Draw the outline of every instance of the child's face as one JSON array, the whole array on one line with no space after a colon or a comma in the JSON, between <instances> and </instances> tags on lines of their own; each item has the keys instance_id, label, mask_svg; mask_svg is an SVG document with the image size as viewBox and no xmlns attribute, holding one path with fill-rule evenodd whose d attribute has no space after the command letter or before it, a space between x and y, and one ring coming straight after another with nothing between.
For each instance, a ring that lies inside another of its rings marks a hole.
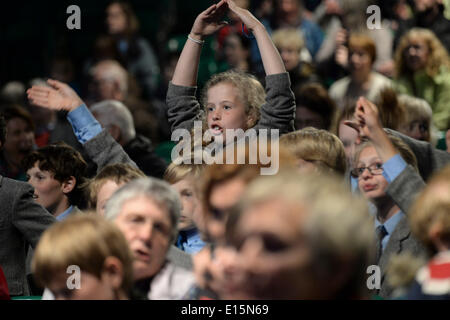
<instances>
[{"instance_id":1,"label":"child's face","mask_svg":"<svg viewBox=\"0 0 450 320\"><path fill-rule=\"evenodd\" d=\"M245 130L248 128L249 118L246 113L245 104L239 94L239 89L229 83L220 83L208 89L207 97L208 96L206 108L207 112L207 123L211 133L215 136L223 135L225 140L225 129L241 129Z\"/></svg>"},{"instance_id":2,"label":"child's face","mask_svg":"<svg viewBox=\"0 0 450 320\"><path fill-rule=\"evenodd\" d=\"M36 202L51 212L58 208L58 207L62 202L64 198L63 186L58 180L54 179L54 174L49 171L39 169L39 164L37 161L34 166L27 171L27 179L30 184L34 187L34 194L33 196Z\"/></svg>"},{"instance_id":3,"label":"child's face","mask_svg":"<svg viewBox=\"0 0 450 320\"><path fill-rule=\"evenodd\" d=\"M387 181L382 174L382 169L380 174L378 168L376 172L371 172L366 168L362 173L358 179L359 188L363 195L367 198L371 200L376 200L382 198L386 195L385 189L389 186ZM364 149L360 154L356 167L359 168L375 166L381 167L383 163L374 147L370 146Z\"/></svg>"},{"instance_id":4,"label":"child's face","mask_svg":"<svg viewBox=\"0 0 450 320\"><path fill-rule=\"evenodd\" d=\"M180 196L182 204L182 210L178 226L178 231L187 230L195 227L196 225L194 221L196 221L196 218L201 216L201 205L199 200L195 191L193 178L187 178L183 179L172 185L178 192Z\"/></svg>"},{"instance_id":5,"label":"child's face","mask_svg":"<svg viewBox=\"0 0 450 320\"><path fill-rule=\"evenodd\" d=\"M126 183L122 183L118 184L114 181L112 180L108 180L99 188L97 196L96 209L97 213L102 216L106 215L105 214L105 206L107 201L114 193L116 191L122 186Z\"/></svg>"},{"instance_id":6,"label":"child's face","mask_svg":"<svg viewBox=\"0 0 450 320\"><path fill-rule=\"evenodd\" d=\"M291 71L295 69L298 65L300 61L300 49L292 46L281 47L281 45L278 49L280 53L280 55L284 63L285 67L287 71Z\"/></svg>"}]
</instances>

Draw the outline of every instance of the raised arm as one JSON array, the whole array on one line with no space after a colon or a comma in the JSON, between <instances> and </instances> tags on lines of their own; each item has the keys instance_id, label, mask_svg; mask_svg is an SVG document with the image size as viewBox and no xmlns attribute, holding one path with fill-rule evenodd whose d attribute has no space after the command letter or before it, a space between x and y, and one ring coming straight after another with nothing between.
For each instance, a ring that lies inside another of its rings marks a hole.
<instances>
[{"instance_id":1,"label":"raised arm","mask_svg":"<svg viewBox=\"0 0 450 320\"><path fill-rule=\"evenodd\" d=\"M358 100L355 112L355 118L357 122L347 121L345 123L357 129L361 138L367 138L372 142L379 156L383 162L383 175L389 184L386 190L387 193L400 208L403 212L407 213L414 200L420 191L425 187L425 183L419 173L412 166L407 164L395 148L388 135L382 126L377 107L373 103L362 97Z\"/></svg>"},{"instance_id":2,"label":"raised arm","mask_svg":"<svg viewBox=\"0 0 450 320\"><path fill-rule=\"evenodd\" d=\"M272 41L270 36L262 23L247 10L239 7L231 0L225 0L230 10L236 14L246 26L248 30L252 32L257 42L259 49L266 74L269 75L277 74L286 72L284 64L278 51Z\"/></svg>"},{"instance_id":3,"label":"raised arm","mask_svg":"<svg viewBox=\"0 0 450 320\"><path fill-rule=\"evenodd\" d=\"M227 24L225 21L221 21L228 7L225 1L223 0L216 4L213 5L198 15L193 25L190 33L177 63L173 76L172 83L179 86L196 86L197 82L197 77L201 51L204 40L205 37L214 33Z\"/></svg>"},{"instance_id":4,"label":"raised arm","mask_svg":"<svg viewBox=\"0 0 450 320\"><path fill-rule=\"evenodd\" d=\"M230 10L234 12L254 35L256 39L266 74L266 102L260 107L260 119L258 123L254 128L255 130L266 129L276 129L280 130L280 135L294 130L295 107L295 99L292 90L290 89L291 85L289 75L286 71L284 64L279 54L263 24L248 11L239 7L231 0L225 0L229 6Z\"/></svg>"},{"instance_id":5,"label":"raised arm","mask_svg":"<svg viewBox=\"0 0 450 320\"><path fill-rule=\"evenodd\" d=\"M97 164L97 171L100 171L106 165L118 163L127 163L131 165L136 166L123 149L112 137L106 130L104 130L87 108L85 104L72 88L61 82L53 80L48 80L48 84L52 87L34 86L27 91L30 102L38 106L54 110L64 110L68 111L68 119L71 124L77 138L90 158Z\"/></svg>"},{"instance_id":6,"label":"raised arm","mask_svg":"<svg viewBox=\"0 0 450 320\"><path fill-rule=\"evenodd\" d=\"M169 84L168 90L166 98L168 120L171 127L172 132L180 128L191 130L195 120L201 120L202 113L202 109L196 97L196 88L199 63L203 42L205 37L215 32L227 24L221 20L229 6L224 1L218 3L211 6L200 14L196 19L177 63L172 80Z\"/></svg>"}]
</instances>

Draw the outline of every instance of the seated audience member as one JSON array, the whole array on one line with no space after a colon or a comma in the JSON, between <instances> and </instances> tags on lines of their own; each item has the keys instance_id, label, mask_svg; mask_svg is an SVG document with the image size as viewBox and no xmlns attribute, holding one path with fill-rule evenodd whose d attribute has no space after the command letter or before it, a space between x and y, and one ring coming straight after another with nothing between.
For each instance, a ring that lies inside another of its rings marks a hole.
<instances>
[{"instance_id":1,"label":"seated audience member","mask_svg":"<svg viewBox=\"0 0 450 320\"><path fill-rule=\"evenodd\" d=\"M163 121L167 122L166 119L155 118L155 114L161 117L160 105L146 102L140 99L137 86L134 80L120 64L114 60L102 60L93 66L91 69L92 80L89 86L90 94L87 100L88 104L100 102L106 100L115 100L123 102L133 115L136 131L152 139L157 133L158 127Z\"/></svg>"},{"instance_id":2,"label":"seated audience member","mask_svg":"<svg viewBox=\"0 0 450 320\"><path fill-rule=\"evenodd\" d=\"M164 180L171 184L173 188L177 190L180 196L182 206L181 213L178 225L178 236L176 242L176 246L180 249L190 254L194 254L201 250L205 245L205 243L201 238L201 236L196 224L202 214L201 209L201 203L197 188L196 187L196 181L201 178L201 174L203 169L203 164L184 164L186 163L176 164L174 161L167 169L164 175Z\"/></svg>"},{"instance_id":3,"label":"seated audience member","mask_svg":"<svg viewBox=\"0 0 450 320\"><path fill-rule=\"evenodd\" d=\"M361 132L367 139L356 147L354 165L352 171L352 177L357 180L358 187L361 194L373 204L376 210L375 217L376 236L377 242L376 263L380 266L382 279L379 295L384 298L390 297L393 288L384 280L387 266L392 255L408 252L415 256L420 256L424 254L424 248L411 233L406 214L410 208L404 204L411 203L415 196L415 179L421 179L418 171L416 158L410 148L399 138L387 135L381 124L376 106L362 98L358 103L355 113L355 117L359 123ZM404 184L403 188L410 191L406 199L400 199L397 194L388 191L389 185L403 173L409 174L410 180Z\"/></svg>"},{"instance_id":4,"label":"seated audience member","mask_svg":"<svg viewBox=\"0 0 450 320\"><path fill-rule=\"evenodd\" d=\"M335 102L339 108L343 108L345 105L354 103L361 95L372 101L377 99L382 89L391 85L391 81L386 77L374 71L373 70L373 65L376 58L376 44L369 36L362 34L352 34L349 39L348 48L348 63L350 71L350 75L343 78L335 82L329 89L330 96Z\"/></svg>"},{"instance_id":5,"label":"seated audience member","mask_svg":"<svg viewBox=\"0 0 450 320\"><path fill-rule=\"evenodd\" d=\"M304 7L301 0L275 0L275 11L272 18L269 22L272 30L277 30L283 28L295 28L304 35L305 45L313 59L314 59L321 46L324 39L324 35L320 27L310 20L305 18L303 14Z\"/></svg>"},{"instance_id":6,"label":"seated audience member","mask_svg":"<svg viewBox=\"0 0 450 320\"><path fill-rule=\"evenodd\" d=\"M146 39L138 35L139 22L130 4L122 1L112 1L106 9L106 21L107 31L116 41L116 47L129 72L136 78L143 90L144 98L148 99L152 97L156 88L159 74L159 68L157 58L153 48L149 44Z\"/></svg>"},{"instance_id":7,"label":"seated audience member","mask_svg":"<svg viewBox=\"0 0 450 320\"><path fill-rule=\"evenodd\" d=\"M310 84L306 84L302 86L294 88L295 99L297 107L296 110L295 129L299 130L308 127L313 127L319 129L330 130L331 124L336 110L336 106L334 102L330 97L326 89L321 85L317 83L312 83Z\"/></svg>"},{"instance_id":8,"label":"seated audience member","mask_svg":"<svg viewBox=\"0 0 450 320\"><path fill-rule=\"evenodd\" d=\"M67 117L73 129L78 140L82 145L84 151L87 155L97 166L97 172L100 172L105 166L119 163L128 164L137 168L136 164L130 158L119 143L112 137L106 129L102 129L101 125L95 118L75 91L65 84L54 80L47 80L51 87L37 86L32 87L27 93L30 101L42 107L57 110L64 110L69 111ZM190 269L192 266L191 256L171 245L168 256L168 259L176 265Z\"/></svg>"},{"instance_id":9,"label":"seated audience member","mask_svg":"<svg viewBox=\"0 0 450 320\"><path fill-rule=\"evenodd\" d=\"M59 221L65 219L71 214L79 212L78 206L85 207L82 186L85 181L87 165L85 161L79 152L64 143L48 145L32 152L23 159L23 167L27 173L27 180L34 188L34 200L48 210Z\"/></svg>"},{"instance_id":10,"label":"seated audience member","mask_svg":"<svg viewBox=\"0 0 450 320\"><path fill-rule=\"evenodd\" d=\"M398 131L403 133L415 139L430 142L436 138L433 135L435 127L432 123L432 109L426 100L403 94L398 97L399 101L405 108L405 118Z\"/></svg>"},{"instance_id":11,"label":"seated audience member","mask_svg":"<svg viewBox=\"0 0 450 320\"><path fill-rule=\"evenodd\" d=\"M22 82L18 81L9 81L1 88L0 93L0 103L13 104L24 105L26 101L25 100L25 94L26 88L24 84Z\"/></svg>"},{"instance_id":12,"label":"seated audience member","mask_svg":"<svg viewBox=\"0 0 450 320\"><path fill-rule=\"evenodd\" d=\"M317 76L314 74L314 70L310 59L305 59L301 56L305 49L302 35L296 28L283 28L276 31L272 34L272 39L279 52L285 66L286 70L289 74L291 81L291 87L294 88L305 84L317 80Z\"/></svg>"},{"instance_id":13,"label":"seated audience member","mask_svg":"<svg viewBox=\"0 0 450 320\"><path fill-rule=\"evenodd\" d=\"M242 29L242 24L240 19L238 15L232 11L227 12L228 23L224 27L217 31L217 39L218 51L222 51L224 47L225 40L228 35L232 33L237 33L242 34L243 30ZM238 7L245 9L250 10L250 0L237 0L235 2Z\"/></svg>"},{"instance_id":14,"label":"seated audience member","mask_svg":"<svg viewBox=\"0 0 450 320\"><path fill-rule=\"evenodd\" d=\"M450 22L444 14L445 6L448 7L448 0L413 0L415 11L411 18L400 22L398 30L396 34L396 42L406 33L413 28L424 28L433 32L447 50L450 51ZM444 5L446 1L447 5Z\"/></svg>"},{"instance_id":15,"label":"seated audience member","mask_svg":"<svg viewBox=\"0 0 450 320\"><path fill-rule=\"evenodd\" d=\"M147 177L140 169L128 164L117 163L112 165L105 166L89 183L88 191L89 190L88 200L90 209L95 210L99 215L104 216L106 202L114 193L114 192L127 183L135 179Z\"/></svg>"},{"instance_id":16,"label":"seated audience member","mask_svg":"<svg viewBox=\"0 0 450 320\"><path fill-rule=\"evenodd\" d=\"M37 280L40 285L49 289L56 300L122 300L130 297L133 280L132 257L128 244L123 235L115 225L101 217L90 215L76 215L54 225L45 232L41 238L35 252L32 267ZM74 272L79 272L79 279L73 280ZM71 283L75 286L70 288L67 283Z\"/></svg>"},{"instance_id":17,"label":"seated audience member","mask_svg":"<svg viewBox=\"0 0 450 320\"><path fill-rule=\"evenodd\" d=\"M410 219L411 229L415 236L425 245L432 257L428 264L418 271L415 282L412 286L406 299L417 299L426 300L430 299L449 300L450 296L450 228L450 166L447 166L436 174L430 181L413 206L409 215Z\"/></svg>"},{"instance_id":18,"label":"seated audience member","mask_svg":"<svg viewBox=\"0 0 450 320\"><path fill-rule=\"evenodd\" d=\"M325 175L301 174L293 170L281 171L278 175L261 176L250 183L237 206L230 215L226 235L227 243L237 251L235 258L231 260L228 272L224 278L221 299L302 299L361 299L368 298L367 279L367 266L373 263L374 243L372 232L373 222L363 200L351 194L340 180Z\"/></svg>"},{"instance_id":19,"label":"seated audience member","mask_svg":"<svg viewBox=\"0 0 450 320\"><path fill-rule=\"evenodd\" d=\"M29 184L9 179L0 175L0 223L1 227L0 238L0 265L4 272L8 284L9 294L15 296L29 295L30 291L26 275L26 258L27 250L30 244L34 248L43 232L55 221L55 218L37 203L33 198L34 190ZM6 124L4 119L0 113L0 149L5 141Z\"/></svg>"},{"instance_id":20,"label":"seated audience member","mask_svg":"<svg viewBox=\"0 0 450 320\"><path fill-rule=\"evenodd\" d=\"M297 161L297 167L301 172L312 171L330 174L331 173L344 176L347 167L344 146L337 136L327 131L310 127L306 128L284 135L280 139L280 145L285 147L285 149L290 151Z\"/></svg>"},{"instance_id":21,"label":"seated audience member","mask_svg":"<svg viewBox=\"0 0 450 320\"><path fill-rule=\"evenodd\" d=\"M395 54L396 67L395 88L400 93L407 94L426 100L430 105L433 111L433 123L439 130L444 131L450 128L450 108L448 108L450 101L450 61L448 53L443 46L439 39L430 30L415 28L406 33L401 39Z\"/></svg>"},{"instance_id":22,"label":"seated audience member","mask_svg":"<svg viewBox=\"0 0 450 320\"><path fill-rule=\"evenodd\" d=\"M354 118L354 114L356 106L355 104L349 104L343 108L336 111L335 118L333 119L332 130L331 130L335 135L339 137L343 144L346 156L348 168L351 169L353 162L355 148L357 144L358 140L358 131L351 127L345 124L345 121L352 121Z\"/></svg>"},{"instance_id":23,"label":"seated audience member","mask_svg":"<svg viewBox=\"0 0 450 320\"><path fill-rule=\"evenodd\" d=\"M199 296L213 297L217 298L217 294L222 290L221 280L226 272L227 261L234 256L234 250L229 250L225 246L225 233L229 212L238 201L249 182L261 174L261 170L273 166L277 168L294 167L295 161L291 154L280 145L278 156L275 160L276 164L263 162L261 156L253 158L259 152L252 152L252 145L250 141L244 144L235 146L233 152L234 164L223 164L215 163L205 167L199 184L199 188L202 200L202 215L197 224L204 239L210 243L194 257L194 267L197 289L201 288ZM267 151L270 156L278 150L269 145ZM243 153L243 164L237 163L238 155ZM194 294L188 298L198 298L193 289ZM254 164L250 164L250 159L255 159ZM222 196L227 193L227 197Z\"/></svg>"},{"instance_id":24,"label":"seated audience member","mask_svg":"<svg viewBox=\"0 0 450 320\"><path fill-rule=\"evenodd\" d=\"M105 217L115 223L123 233L133 254L134 287L151 300L158 299L167 299L174 300L179 299L185 295L194 282L194 278L191 272L186 269L177 266L167 260L166 256L177 235L177 226L181 208L180 200L176 191L166 182L152 178L142 178L130 182L122 187L106 202Z\"/></svg>"},{"instance_id":25,"label":"seated audience member","mask_svg":"<svg viewBox=\"0 0 450 320\"><path fill-rule=\"evenodd\" d=\"M90 109L93 114L100 123L123 148L124 150L143 172L148 176L162 178L162 177L167 166L164 160L156 154L150 140L142 135L136 133L132 114L124 104L118 101L110 100L106 100L92 105Z\"/></svg>"},{"instance_id":26,"label":"seated audience member","mask_svg":"<svg viewBox=\"0 0 450 320\"><path fill-rule=\"evenodd\" d=\"M238 70L244 72L249 72L251 67L250 56L250 40L246 37L241 34L237 33L231 33L226 36L224 44L223 54L227 69L231 69Z\"/></svg>"},{"instance_id":27,"label":"seated audience member","mask_svg":"<svg viewBox=\"0 0 450 320\"><path fill-rule=\"evenodd\" d=\"M377 106L378 112L383 128L388 128L394 130L398 130L406 117L405 113L406 113L405 107L400 101L398 95L393 88L389 87L384 87L380 92L378 97L375 101L375 105Z\"/></svg>"},{"instance_id":28,"label":"seated audience member","mask_svg":"<svg viewBox=\"0 0 450 320\"><path fill-rule=\"evenodd\" d=\"M5 126L7 133L0 150L0 173L2 176L21 181L26 181L26 175L25 171L21 166L21 162L26 155L32 151L35 146L34 133L34 125L30 114L23 108L19 106L11 106L1 111L6 122Z\"/></svg>"},{"instance_id":29,"label":"seated audience member","mask_svg":"<svg viewBox=\"0 0 450 320\"><path fill-rule=\"evenodd\" d=\"M373 64L373 69L382 74L388 76L392 74L394 66L392 57L393 45L393 27L385 20L386 16L382 14L380 28L368 28L368 17L365 13L367 9L374 2L371 0L339 0L340 11L333 16L325 33L326 37L316 57L317 66L317 70L327 85L331 82L335 81L345 75L348 64L349 49L348 45L349 35L356 33L363 33L369 36L376 44L376 58Z\"/></svg>"}]
</instances>

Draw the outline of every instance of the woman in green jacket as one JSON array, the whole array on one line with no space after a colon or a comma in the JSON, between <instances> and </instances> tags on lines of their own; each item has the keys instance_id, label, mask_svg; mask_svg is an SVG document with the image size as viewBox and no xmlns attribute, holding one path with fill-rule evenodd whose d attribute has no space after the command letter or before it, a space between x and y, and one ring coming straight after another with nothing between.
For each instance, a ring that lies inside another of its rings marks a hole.
<instances>
[{"instance_id":1,"label":"woman in green jacket","mask_svg":"<svg viewBox=\"0 0 450 320\"><path fill-rule=\"evenodd\" d=\"M401 39L395 55L396 69L396 73L395 84L397 91L424 99L429 103L433 111L433 121L438 129L444 131L450 128L450 59L448 53L439 40L432 31L426 29L414 28L405 35Z\"/></svg>"}]
</instances>

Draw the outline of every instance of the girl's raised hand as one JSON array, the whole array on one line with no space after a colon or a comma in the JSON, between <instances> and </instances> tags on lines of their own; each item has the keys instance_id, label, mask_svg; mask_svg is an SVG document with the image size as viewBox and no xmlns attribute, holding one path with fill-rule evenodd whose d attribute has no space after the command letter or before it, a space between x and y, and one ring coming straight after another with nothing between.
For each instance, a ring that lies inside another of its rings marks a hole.
<instances>
[{"instance_id":1,"label":"girl's raised hand","mask_svg":"<svg viewBox=\"0 0 450 320\"><path fill-rule=\"evenodd\" d=\"M258 26L262 25L260 21L249 11L245 9L238 7L233 0L224 0L228 5L229 9L235 13L240 18L242 22L246 25L247 29L253 32Z\"/></svg>"},{"instance_id":2,"label":"girl's raised hand","mask_svg":"<svg viewBox=\"0 0 450 320\"><path fill-rule=\"evenodd\" d=\"M198 15L192 27L191 34L201 38L212 34L216 32L226 25L227 25L227 22L222 20L228 8L228 4L223 0L218 3L211 6L207 9Z\"/></svg>"}]
</instances>

